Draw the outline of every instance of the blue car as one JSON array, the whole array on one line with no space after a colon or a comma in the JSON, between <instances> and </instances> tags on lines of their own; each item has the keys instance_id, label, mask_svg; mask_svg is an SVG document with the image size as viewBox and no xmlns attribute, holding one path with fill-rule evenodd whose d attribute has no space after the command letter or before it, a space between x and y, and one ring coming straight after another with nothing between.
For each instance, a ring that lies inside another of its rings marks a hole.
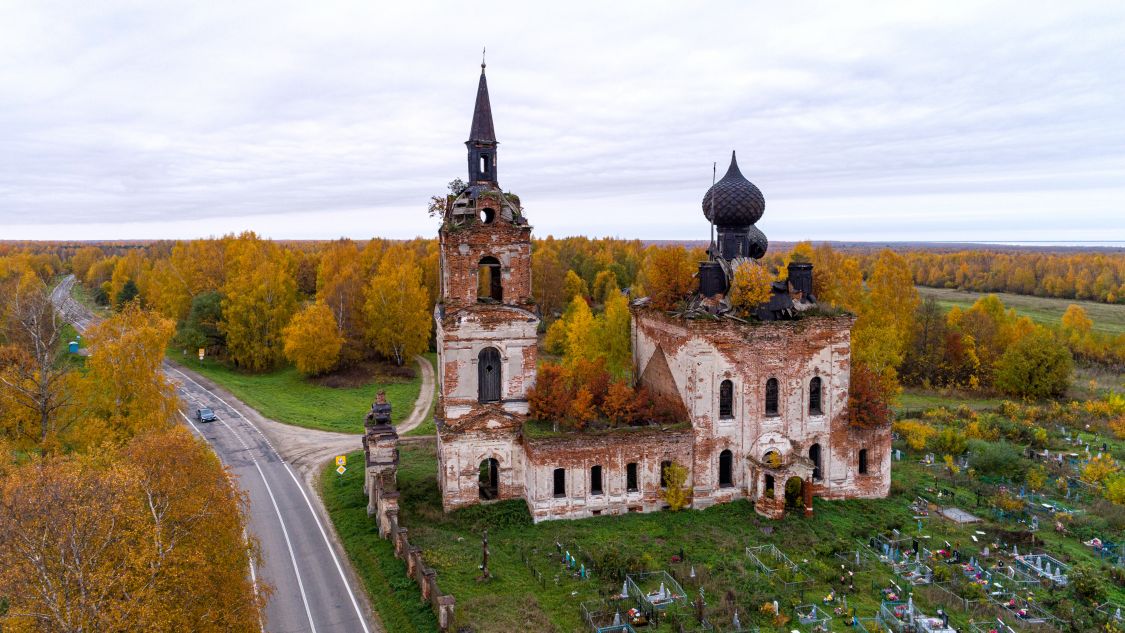
<instances>
[{"instance_id":1,"label":"blue car","mask_svg":"<svg viewBox=\"0 0 1125 633\"><path fill-rule=\"evenodd\" d=\"M205 422L213 422L219 420L215 414L211 409L207 408L197 409L196 416L198 421L202 423Z\"/></svg>"}]
</instances>

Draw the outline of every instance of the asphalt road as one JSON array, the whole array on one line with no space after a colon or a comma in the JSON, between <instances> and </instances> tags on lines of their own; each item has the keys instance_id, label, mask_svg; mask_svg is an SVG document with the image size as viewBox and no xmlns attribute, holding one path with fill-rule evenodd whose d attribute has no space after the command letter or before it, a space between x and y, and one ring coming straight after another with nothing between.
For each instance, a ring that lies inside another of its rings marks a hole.
<instances>
[{"instance_id":1,"label":"asphalt road","mask_svg":"<svg viewBox=\"0 0 1125 633\"><path fill-rule=\"evenodd\" d=\"M249 530L259 541L262 551L262 563L251 570L256 580L265 580L273 589L266 606L263 630L273 633L377 633L382 630L371 620L366 603L356 592L361 589L347 565L347 560L331 538L318 499L247 415L249 407L228 395L221 396L202 384L193 373L165 363L165 373L176 386L182 402L181 417L207 442L230 469L249 499ZM52 300L66 319L82 332L96 319L88 310L70 297L70 290L75 281L71 275L52 292ZM194 420L195 409L203 407L211 408L219 418L217 422L199 423Z\"/></svg>"}]
</instances>

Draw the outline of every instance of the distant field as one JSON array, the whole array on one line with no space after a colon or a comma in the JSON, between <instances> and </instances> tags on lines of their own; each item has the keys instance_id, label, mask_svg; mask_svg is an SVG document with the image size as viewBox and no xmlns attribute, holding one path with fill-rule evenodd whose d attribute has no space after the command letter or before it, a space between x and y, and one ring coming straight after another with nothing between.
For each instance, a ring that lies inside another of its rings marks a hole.
<instances>
[{"instance_id":1,"label":"distant field","mask_svg":"<svg viewBox=\"0 0 1125 633\"><path fill-rule=\"evenodd\" d=\"M1070 304L1076 304L1082 307L1093 321L1095 331L1108 334L1118 334L1125 333L1125 305L1041 297L1004 293L995 293L1005 305L1030 318L1035 322L1047 325L1058 325L1064 312ZM966 309L978 299L988 293L984 293L917 286L917 290L922 298L932 297L946 310L956 305Z\"/></svg>"}]
</instances>

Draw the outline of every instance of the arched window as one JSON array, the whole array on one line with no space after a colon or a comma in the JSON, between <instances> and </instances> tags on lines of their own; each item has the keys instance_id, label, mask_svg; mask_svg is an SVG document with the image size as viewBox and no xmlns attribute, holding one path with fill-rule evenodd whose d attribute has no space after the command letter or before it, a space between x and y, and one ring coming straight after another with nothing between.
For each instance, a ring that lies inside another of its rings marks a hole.
<instances>
[{"instance_id":1,"label":"arched window","mask_svg":"<svg viewBox=\"0 0 1125 633\"><path fill-rule=\"evenodd\" d=\"M499 351L491 346L481 350L478 356L478 401L483 403L500 401L501 385L501 363Z\"/></svg>"},{"instance_id":2,"label":"arched window","mask_svg":"<svg viewBox=\"0 0 1125 633\"><path fill-rule=\"evenodd\" d=\"M555 468L553 474L553 496L557 498L566 497L565 474L565 469L561 468Z\"/></svg>"},{"instance_id":3,"label":"arched window","mask_svg":"<svg viewBox=\"0 0 1125 633\"><path fill-rule=\"evenodd\" d=\"M858 474L867 474L868 470L868 453L867 449L861 449L858 454Z\"/></svg>"},{"instance_id":4,"label":"arched window","mask_svg":"<svg viewBox=\"0 0 1125 633\"><path fill-rule=\"evenodd\" d=\"M765 476L765 488L763 492L765 497L770 498L774 498L775 494L775 490L774 489L775 483L773 475L767 474Z\"/></svg>"},{"instance_id":5,"label":"arched window","mask_svg":"<svg viewBox=\"0 0 1125 633\"><path fill-rule=\"evenodd\" d=\"M815 377L810 380L809 387L809 415L819 415L823 414L821 405L822 395L822 381L820 377Z\"/></svg>"},{"instance_id":6,"label":"arched window","mask_svg":"<svg viewBox=\"0 0 1125 633\"><path fill-rule=\"evenodd\" d=\"M481 500L492 500L498 498L498 481L499 477L498 468L499 468L498 461L494 458L489 458L480 462L478 481L479 495Z\"/></svg>"},{"instance_id":7,"label":"arched window","mask_svg":"<svg viewBox=\"0 0 1125 633\"><path fill-rule=\"evenodd\" d=\"M603 494L602 475L602 468L600 465L596 465L591 468L590 474L591 478L590 493L593 495L599 495Z\"/></svg>"},{"instance_id":8,"label":"arched window","mask_svg":"<svg viewBox=\"0 0 1125 633\"><path fill-rule=\"evenodd\" d=\"M626 492L636 492L639 490L638 471L638 465L635 461L627 464L627 471Z\"/></svg>"},{"instance_id":9,"label":"arched window","mask_svg":"<svg viewBox=\"0 0 1125 633\"><path fill-rule=\"evenodd\" d=\"M778 411L779 392L778 383L777 378L771 378L766 381L765 400L765 415L770 416L778 416Z\"/></svg>"},{"instance_id":10,"label":"arched window","mask_svg":"<svg viewBox=\"0 0 1125 633\"><path fill-rule=\"evenodd\" d=\"M724 450L720 453L719 460L719 483L720 487L729 487L733 486L732 467L733 458L731 450Z\"/></svg>"},{"instance_id":11,"label":"arched window","mask_svg":"<svg viewBox=\"0 0 1125 633\"><path fill-rule=\"evenodd\" d=\"M814 468L813 469L812 478L814 481L818 481L822 479L821 456L821 448L818 443L812 445L809 449L809 458L813 463Z\"/></svg>"},{"instance_id":12,"label":"arched window","mask_svg":"<svg viewBox=\"0 0 1125 633\"><path fill-rule=\"evenodd\" d=\"M719 417L723 419L733 418L733 384L731 380L723 380L720 384Z\"/></svg>"},{"instance_id":13,"label":"arched window","mask_svg":"<svg viewBox=\"0 0 1125 633\"><path fill-rule=\"evenodd\" d=\"M667 488L667 470L671 467L672 463L671 461L662 461L660 471L660 484L661 488Z\"/></svg>"},{"instance_id":14,"label":"arched window","mask_svg":"<svg viewBox=\"0 0 1125 633\"><path fill-rule=\"evenodd\" d=\"M489 256L485 256L480 260L478 270L478 299L489 298L500 303L503 299L503 290L501 278L501 266L499 261L495 257Z\"/></svg>"}]
</instances>

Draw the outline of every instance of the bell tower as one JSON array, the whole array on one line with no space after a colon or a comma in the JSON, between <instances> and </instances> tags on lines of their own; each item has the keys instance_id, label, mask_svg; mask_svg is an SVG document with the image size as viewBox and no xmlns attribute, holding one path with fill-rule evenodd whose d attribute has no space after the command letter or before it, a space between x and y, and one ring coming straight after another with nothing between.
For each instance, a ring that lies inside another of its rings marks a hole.
<instances>
[{"instance_id":1,"label":"bell tower","mask_svg":"<svg viewBox=\"0 0 1125 633\"><path fill-rule=\"evenodd\" d=\"M439 478L446 510L486 500L513 498L523 496L522 453L517 437L528 412L527 393L535 378L539 319L531 295L531 230L517 196L500 189L497 178L497 145L484 66L482 62L467 150L468 186L448 198L439 233L441 297L435 311L439 395L435 415L439 441Z\"/></svg>"}]
</instances>

